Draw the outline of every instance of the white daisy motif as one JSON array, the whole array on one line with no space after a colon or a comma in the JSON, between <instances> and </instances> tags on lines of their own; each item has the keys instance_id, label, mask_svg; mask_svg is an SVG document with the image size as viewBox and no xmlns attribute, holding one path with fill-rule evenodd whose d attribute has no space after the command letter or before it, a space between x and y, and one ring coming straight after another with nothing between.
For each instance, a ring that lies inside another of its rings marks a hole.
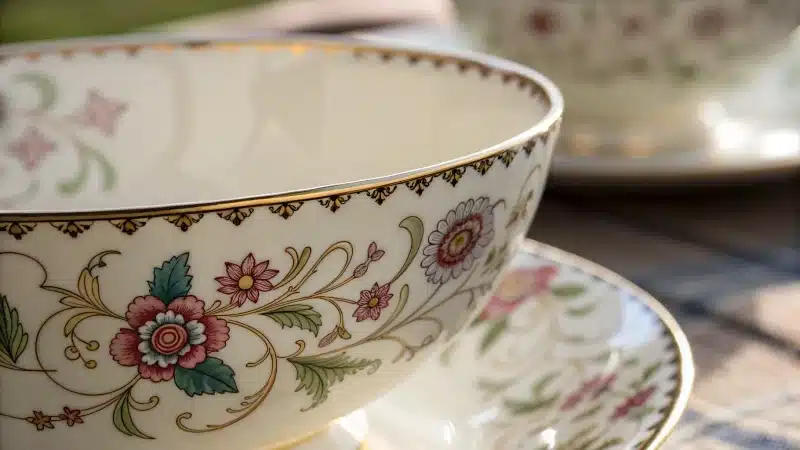
<instances>
[{"instance_id":1,"label":"white daisy motif","mask_svg":"<svg viewBox=\"0 0 800 450\"><path fill-rule=\"evenodd\" d=\"M428 244L423 251L424 258L421 263L429 282L437 284L442 284L457 278L470 269L481 256L494 237L494 224L493 207L486 196L460 203L455 210L449 211L445 218L439 221L435 230L429 235Z\"/></svg>"}]
</instances>

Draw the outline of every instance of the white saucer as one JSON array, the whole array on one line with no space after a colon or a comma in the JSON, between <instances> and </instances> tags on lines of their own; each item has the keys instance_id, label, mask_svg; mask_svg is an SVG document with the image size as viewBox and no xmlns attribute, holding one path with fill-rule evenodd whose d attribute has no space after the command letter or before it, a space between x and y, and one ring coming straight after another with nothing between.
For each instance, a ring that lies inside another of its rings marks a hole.
<instances>
[{"instance_id":1,"label":"white saucer","mask_svg":"<svg viewBox=\"0 0 800 450\"><path fill-rule=\"evenodd\" d=\"M439 355L426 363L411 379L368 407L336 422L329 430L289 449L298 450L434 450L658 449L665 440L686 408L695 372L688 342L674 319L656 300L620 277L592 263L543 244L527 241L513 263L514 269L503 281L480 319Z\"/></svg>"}]
</instances>

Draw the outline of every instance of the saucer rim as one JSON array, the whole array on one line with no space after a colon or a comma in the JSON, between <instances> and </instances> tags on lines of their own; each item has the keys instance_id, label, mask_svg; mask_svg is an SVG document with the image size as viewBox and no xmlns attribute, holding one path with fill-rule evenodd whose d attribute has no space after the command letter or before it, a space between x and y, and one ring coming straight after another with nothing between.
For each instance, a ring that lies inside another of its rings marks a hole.
<instances>
[{"instance_id":1,"label":"saucer rim","mask_svg":"<svg viewBox=\"0 0 800 450\"><path fill-rule=\"evenodd\" d=\"M636 445L639 450L656 450L662 447L677 427L688 406L695 379L695 365L689 341L678 322L665 306L650 294L629 280L602 265L556 247L528 238L520 243L519 252L535 256L543 256L557 263L578 268L612 285L631 291L636 299L656 316L664 328L664 334L670 338L674 357L669 361L677 367L675 375L670 378L676 381L675 388L668 393L670 400L669 405L661 409L662 419L645 430L650 435Z\"/></svg>"}]
</instances>

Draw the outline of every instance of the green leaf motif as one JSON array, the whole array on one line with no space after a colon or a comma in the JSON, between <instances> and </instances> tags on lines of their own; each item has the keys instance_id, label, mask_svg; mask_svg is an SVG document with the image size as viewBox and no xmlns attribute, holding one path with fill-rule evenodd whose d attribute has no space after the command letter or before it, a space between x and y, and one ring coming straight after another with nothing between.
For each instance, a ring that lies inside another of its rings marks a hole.
<instances>
[{"instance_id":1,"label":"green leaf motif","mask_svg":"<svg viewBox=\"0 0 800 450\"><path fill-rule=\"evenodd\" d=\"M590 304L582 307L567 309L566 314L572 317L585 317L591 314L596 308L596 304Z\"/></svg>"},{"instance_id":2,"label":"green leaf motif","mask_svg":"<svg viewBox=\"0 0 800 450\"><path fill-rule=\"evenodd\" d=\"M411 242L406 260L395 276L389 283L394 283L408 268L416 257L421 246L424 236L424 225L421 219L415 216L410 216L401 221L399 226L407 231Z\"/></svg>"},{"instance_id":3,"label":"green leaf motif","mask_svg":"<svg viewBox=\"0 0 800 450\"><path fill-rule=\"evenodd\" d=\"M133 420L131 412L131 402L130 398L131 394L130 389L122 395L116 403L114 409L112 416L113 424L119 431L128 436L137 437L144 439L152 439L154 438L142 432L136 425Z\"/></svg>"},{"instance_id":4,"label":"green leaf motif","mask_svg":"<svg viewBox=\"0 0 800 450\"><path fill-rule=\"evenodd\" d=\"M527 401L507 400L504 402L505 408L511 415L524 415L531 414L545 408L551 407L558 398L558 395L539 400Z\"/></svg>"},{"instance_id":5,"label":"green leaf motif","mask_svg":"<svg viewBox=\"0 0 800 450\"><path fill-rule=\"evenodd\" d=\"M56 102L58 89L50 76L41 73L29 72L20 74L16 78L17 81L23 83L27 83L33 86L38 90L39 98L39 102L35 109L39 111L46 111L52 109Z\"/></svg>"},{"instance_id":6,"label":"green leaf motif","mask_svg":"<svg viewBox=\"0 0 800 450\"><path fill-rule=\"evenodd\" d=\"M290 305L268 312L262 314L280 324L282 328L289 327L296 327L305 330L310 331L315 337L319 335L319 330L322 325L322 321L321 314L314 310L312 306L303 304L297 304L295 305Z\"/></svg>"},{"instance_id":7,"label":"green leaf motif","mask_svg":"<svg viewBox=\"0 0 800 450\"><path fill-rule=\"evenodd\" d=\"M595 416L603 410L604 404L600 403L574 417L572 421L576 422L585 420Z\"/></svg>"},{"instance_id":8,"label":"green leaf motif","mask_svg":"<svg viewBox=\"0 0 800 450\"><path fill-rule=\"evenodd\" d=\"M0 365L7 366L15 366L18 360L24 352L28 343L29 337L19 320L19 315L17 309L12 308L5 295L0 295Z\"/></svg>"},{"instance_id":9,"label":"green leaf motif","mask_svg":"<svg viewBox=\"0 0 800 450\"><path fill-rule=\"evenodd\" d=\"M586 292L586 288L584 286L577 284L566 284L552 287L551 292L557 297L564 299L570 299L578 297L582 295Z\"/></svg>"},{"instance_id":10,"label":"green leaf motif","mask_svg":"<svg viewBox=\"0 0 800 450\"><path fill-rule=\"evenodd\" d=\"M559 373L549 373L540 379L533 385L532 390L534 397L538 398L544 395L544 392L550 384L558 378Z\"/></svg>"},{"instance_id":11,"label":"green leaf motif","mask_svg":"<svg viewBox=\"0 0 800 450\"><path fill-rule=\"evenodd\" d=\"M486 353L495 343L507 328L507 317L493 323L486 332L481 340L479 348L479 354L482 355Z\"/></svg>"},{"instance_id":12,"label":"green leaf motif","mask_svg":"<svg viewBox=\"0 0 800 450\"><path fill-rule=\"evenodd\" d=\"M299 384L296 391L305 390L307 394L312 396L312 404L302 411L306 411L316 407L327 400L331 386L338 382L342 382L347 375L353 375L366 369L369 376L374 373L381 367L381 359L364 359L352 358L343 353L330 357L321 357L315 356L290 358L289 362L295 367Z\"/></svg>"},{"instance_id":13,"label":"green leaf motif","mask_svg":"<svg viewBox=\"0 0 800 450\"><path fill-rule=\"evenodd\" d=\"M192 277L189 273L190 266L188 264L189 252L175 256L164 262L160 268L155 268L153 281L148 282L151 295L160 299L166 304L171 303L174 299L188 295L190 291Z\"/></svg>"},{"instance_id":14,"label":"green leaf motif","mask_svg":"<svg viewBox=\"0 0 800 450\"><path fill-rule=\"evenodd\" d=\"M606 450L617 447L621 445L625 444L625 440L621 438L617 437L602 442L602 443L592 450Z\"/></svg>"},{"instance_id":15,"label":"green leaf motif","mask_svg":"<svg viewBox=\"0 0 800 450\"><path fill-rule=\"evenodd\" d=\"M641 379L643 383L648 382L658 370L661 366L661 362L655 362L645 368Z\"/></svg>"},{"instance_id":16,"label":"green leaf motif","mask_svg":"<svg viewBox=\"0 0 800 450\"><path fill-rule=\"evenodd\" d=\"M191 397L196 395L226 393L238 393L238 388L234 378L235 372L221 360L213 357L208 357L204 362L199 364L192 369L187 369L180 366L176 365L174 378L176 386Z\"/></svg>"},{"instance_id":17,"label":"green leaf motif","mask_svg":"<svg viewBox=\"0 0 800 450\"><path fill-rule=\"evenodd\" d=\"M89 179L90 165L90 159L88 155L95 151L86 144L79 140L75 140L74 143L77 155L80 159L79 166L79 170L75 173L71 179L59 182L57 186L60 193L69 196L77 195L85 186Z\"/></svg>"}]
</instances>

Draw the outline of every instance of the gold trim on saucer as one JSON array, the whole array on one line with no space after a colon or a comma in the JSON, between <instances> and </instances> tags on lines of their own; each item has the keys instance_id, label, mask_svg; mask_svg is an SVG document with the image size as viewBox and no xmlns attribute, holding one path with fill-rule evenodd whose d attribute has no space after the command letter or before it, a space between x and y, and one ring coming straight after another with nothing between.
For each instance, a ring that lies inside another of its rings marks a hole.
<instances>
[{"instance_id":1,"label":"gold trim on saucer","mask_svg":"<svg viewBox=\"0 0 800 450\"><path fill-rule=\"evenodd\" d=\"M688 405L695 378L695 368L691 348L688 340L677 321L662 304L651 295L628 280L616 273L591 261L548 245L527 238L521 245L521 250L538 255L542 255L555 261L587 269L587 271L615 285L632 291L661 321L666 329L666 333L672 340L675 357L674 363L678 369L675 376L676 388L668 394L671 400L669 405L662 409L663 419L648 429L649 437L640 442L636 448L640 450L656 450L662 447L677 426Z\"/></svg>"}]
</instances>

